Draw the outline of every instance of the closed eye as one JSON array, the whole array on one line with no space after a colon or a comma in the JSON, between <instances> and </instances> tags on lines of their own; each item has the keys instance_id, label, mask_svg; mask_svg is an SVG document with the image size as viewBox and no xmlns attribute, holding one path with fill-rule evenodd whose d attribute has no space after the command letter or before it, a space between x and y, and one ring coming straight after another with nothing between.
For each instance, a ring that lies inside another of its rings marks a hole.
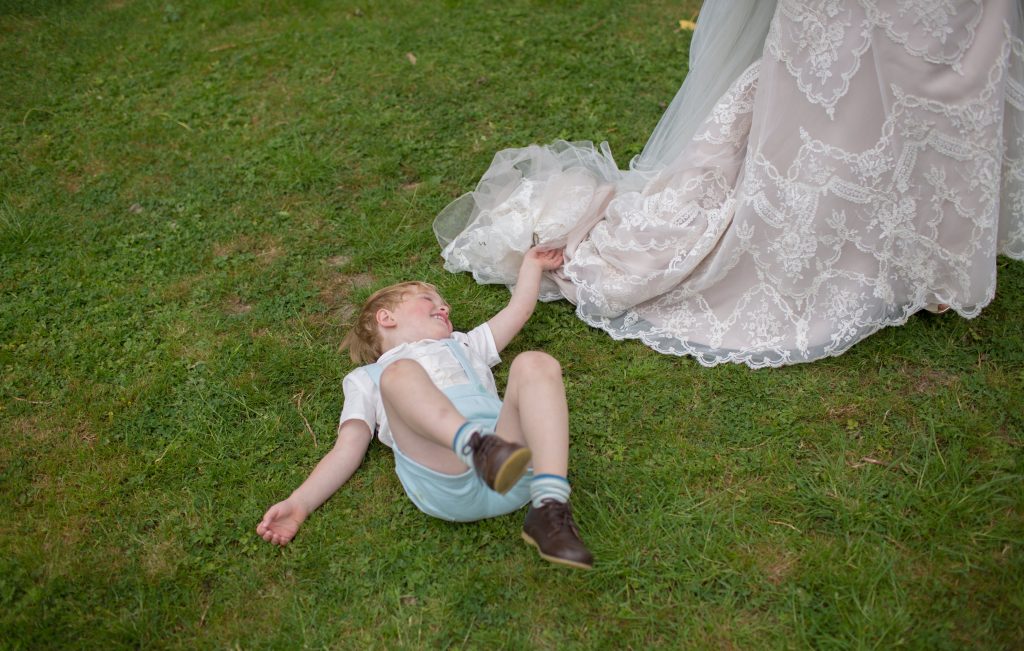
<instances>
[{"instance_id":1,"label":"closed eye","mask_svg":"<svg viewBox=\"0 0 1024 651\"><path fill-rule=\"evenodd\" d=\"M450 312L450 306L445 302L440 300L436 297L432 296L428 294L424 294L419 297L420 298L427 301L445 311Z\"/></svg>"}]
</instances>

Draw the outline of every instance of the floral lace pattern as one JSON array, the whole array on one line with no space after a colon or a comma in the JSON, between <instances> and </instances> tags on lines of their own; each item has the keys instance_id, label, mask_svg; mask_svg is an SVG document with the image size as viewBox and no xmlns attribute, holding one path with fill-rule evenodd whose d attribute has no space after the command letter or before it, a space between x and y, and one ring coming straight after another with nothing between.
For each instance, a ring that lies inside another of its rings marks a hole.
<instances>
[{"instance_id":1,"label":"floral lace pattern","mask_svg":"<svg viewBox=\"0 0 1024 651\"><path fill-rule=\"evenodd\" d=\"M982 17L982 0L973 0L969 2L957 2L953 0L901 0L880 2L876 1L864 3L868 18L875 25L882 28L890 39L903 46L908 53L922 58L929 62L948 65L958 73L963 72L962 61L964 55L974 41L977 27Z\"/></svg>"},{"instance_id":2,"label":"floral lace pattern","mask_svg":"<svg viewBox=\"0 0 1024 651\"><path fill-rule=\"evenodd\" d=\"M853 3L836 0L818 0L810 2L799 0L780 0L766 43L766 51L778 61L783 62L808 100L824 107L828 116L833 117L836 104L848 92L850 80L859 69L862 56L870 46L870 24L862 9Z\"/></svg>"},{"instance_id":3,"label":"floral lace pattern","mask_svg":"<svg viewBox=\"0 0 1024 651\"><path fill-rule=\"evenodd\" d=\"M999 250L1006 255L1020 259L1024 257L1024 213L1024 40L1010 36L1012 52L1010 58L1010 70L1007 80L1006 94L1007 98L1006 111L1003 119L1005 152L1002 164L1002 198L999 241Z\"/></svg>"},{"instance_id":4,"label":"floral lace pattern","mask_svg":"<svg viewBox=\"0 0 1024 651\"><path fill-rule=\"evenodd\" d=\"M664 354L691 355L706 366L732 361L758 367L803 362L839 354L882 327L900 324L927 304L948 303L962 316L975 316L994 296L997 252L1024 259L1024 43L1011 0L795 1L780 0L761 58L734 81L678 158L653 175L617 171L609 152L586 143L565 143L501 152L478 187L445 210L460 214L460 232L442 250L449 271L471 271L480 282L512 283L523 251L536 241L566 247L567 265L545 280L544 297L571 299L580 318L617 339L637 338Z\"/></svg>"}]
</instances>

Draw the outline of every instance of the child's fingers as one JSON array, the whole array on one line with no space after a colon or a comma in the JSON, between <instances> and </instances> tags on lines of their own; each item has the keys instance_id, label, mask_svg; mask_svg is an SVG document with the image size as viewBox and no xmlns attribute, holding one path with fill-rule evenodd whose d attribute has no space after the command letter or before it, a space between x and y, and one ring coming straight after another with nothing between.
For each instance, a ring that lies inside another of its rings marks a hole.
<instances>
[{"instance_id":1,"label":"child's fingers","mask_svg":"<svg viewBox=\"0 0 1024 651\"><path fill-rule=\"evenodd\" d=\"M264 540L276 545L283 546L287 544L291 540L291 536L275 532L272 528L266 528L260 535Z\"/></svg>"},{"instance_id":2,"label":"child's fingers","mask_svg":"<svg viewBox=\"0 0 1024 651\"><path fill-rule=\"evenodd\" d=\"M561 249L555 249L544 252L544 261L553 268L556 268L562 264L564 257Z\"/></svg>"},{"instance_id":3,"label":"child's fingers","mask_svg":"<svg viewBox=\"0 0 1024 651\"><path fill-rule=\"evenodd\" d=\"M257 533L264 537L271 532L273 524L278 517L279 513L279 505L276 504L266 511L262 519L257 526Z\"/></svg>"},{"instance_id":4,"label":"child's fingers","mask_svg":"<svg viewBox=\"0 0 1024 651\"><path fill-rule=\"evenodd\" d=\"M291 536L283 534L274 534L268 541L274 544L282 547L287 545L291 541Z\"/></svg>"},{"instance_id":5,"label":"child's fingers","mask_svg":"<svg viewBox=\"0 0 1024 651\"><path fill-rule=\"evenodd\" d=\"M268 528L274 520L276 516L276 506L270 508L264 515L257 527Z\"/></svg>"},{"instance_id":6,"label":"child's fingers","mask_svg":"<svg viewBox=\"0 0 1024 651\"><path fill-rule=\"evenodd\" d=\"M562 249L555 248L551 249L542 249L538 247L532 250L532 254L539 259L545 261L552 261L562 256Z\"/></svg>"}]
</instances>

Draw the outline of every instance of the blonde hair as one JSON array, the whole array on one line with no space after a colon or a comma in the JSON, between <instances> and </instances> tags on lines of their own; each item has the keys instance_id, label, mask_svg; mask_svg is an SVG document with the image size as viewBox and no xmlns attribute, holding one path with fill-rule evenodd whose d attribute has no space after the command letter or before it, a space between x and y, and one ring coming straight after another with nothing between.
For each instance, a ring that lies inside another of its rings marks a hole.
<instances>
[{"instance_id":1,"label":"blonde hair","mask_svg":"<svg viewBox=\"0 0 1024 651\"><path fill-rule=\"evenodd\" d=\"M408 281L386 287L376 291L365 301L349 331L341 342L340 351L348 350L352 361L361 364L375 363L382 353L380 333L375 314L381 309L394 309L403 299L406 294L418 290L428 290L437 293L436 287L428 283L417 281Z\"/></svg>"}]
</instances>

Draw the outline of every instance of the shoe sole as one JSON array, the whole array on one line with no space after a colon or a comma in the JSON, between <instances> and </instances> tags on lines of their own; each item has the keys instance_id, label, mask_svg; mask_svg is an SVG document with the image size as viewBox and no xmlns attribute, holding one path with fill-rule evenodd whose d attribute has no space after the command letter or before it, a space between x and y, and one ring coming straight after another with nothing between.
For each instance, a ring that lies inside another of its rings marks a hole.
<instances>
[{"instance_id":1,"label":"shoe sole","mask_svg":"<svg viewBox=\"0 0 1024 651\"><path fill-rule=\"evenodd\" d=\"M577 561L551 556L544 553L534 539L528 535L524 530L521 534L524 541L536 549L540 557L552 563L580 569L592 569L594 565L581 563Z\"/></svg>"},{"instance_id":2,"label":"shoe sole","mask_svg":"<svg viewBox=\"0 0 1024 651\"><path fill-rule=\"evenodd\" d=\"M529 463L532 457L531 451L524 447L517 450L510 455L499 469L495 476L492 489L497 492L503 494L507 493L520 479L524 474Z\"/></svg>"}]
</instances>

